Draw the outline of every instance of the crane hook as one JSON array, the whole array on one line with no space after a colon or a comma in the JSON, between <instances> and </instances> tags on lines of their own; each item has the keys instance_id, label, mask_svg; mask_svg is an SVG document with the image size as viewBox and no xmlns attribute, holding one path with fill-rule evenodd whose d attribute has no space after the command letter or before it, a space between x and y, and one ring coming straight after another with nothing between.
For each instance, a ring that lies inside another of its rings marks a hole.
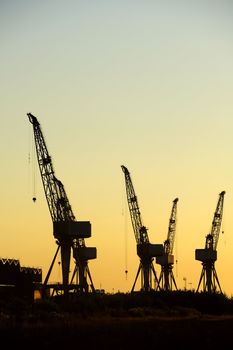
<instances>
[{"instance_id":1,"label":"crane hook","mask_svg":"<svg viewBox=\"0 0 233 350\"><path fill-rule=\"evenodd\" d=\"M36 197L33 197L32 199L35 204L36 201Z\"/></svg>"}]
</instances>

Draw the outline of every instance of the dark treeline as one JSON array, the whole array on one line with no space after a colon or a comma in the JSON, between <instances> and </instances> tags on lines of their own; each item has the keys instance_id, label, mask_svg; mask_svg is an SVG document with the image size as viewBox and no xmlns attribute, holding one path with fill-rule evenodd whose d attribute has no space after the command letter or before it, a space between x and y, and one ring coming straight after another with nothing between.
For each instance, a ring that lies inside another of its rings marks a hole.
<instances>
[{"instance_id":1,"label":"dark treeline","mask_svg":"<svg viewBox=\"0 0 233 350\"><path fill-rule=\"evenodd\" d=\"M189 314L193 313L201 315L203 314L218 315L233 315L233 298L230 298L223 294L196 293L193 291L179 291L167 292L161 291L159 292L151 292L147 293L139 292L131 293L101 294L93 294L85 295L71 294L66 298L58 295L47 299L39 299L29 303L28 299L12 296L5 296L0 299L0 311L2 315L15 316L21 317L31 315L35 315L55 313L69 313L84 317L92 316L96 314L100 315L125 316L136 316L157 315L162 315Z\"/></svg>"},{"instance_id":2,"label":"dark treeline","mask_svg":"<svg viewBox=\"0 0 233 350\"><path fill-rule=\"evenodd\" d=\"M7 297L0 299L0 336L3 342L7 342L9 348L17 345L32 349L50 349L54 347L58 349L63 349L70 345L85 346L85 349L99 348L104 349L144 349L146 345L152 348L159 346L166 348L174 345L184 349L186 343L189 348L221 348L230 341L233 325L233 299L221 294L196 293L191 291L177 291L168 293L162 292L123 294L124 293L108 294L71 295L67 298L59 296L48 299L42 299L31 302L23 298Z\"/></svg>"}]
</instances>

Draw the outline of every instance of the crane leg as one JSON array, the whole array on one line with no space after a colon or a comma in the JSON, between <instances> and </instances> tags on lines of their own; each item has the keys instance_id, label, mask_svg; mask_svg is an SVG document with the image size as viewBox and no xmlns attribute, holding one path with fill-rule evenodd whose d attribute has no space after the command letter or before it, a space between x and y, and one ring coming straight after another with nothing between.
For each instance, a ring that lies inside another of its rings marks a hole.
<instances>
[{"instance_id":1,"label":"crane leg","mask_svg":"<svg viewBox=\"0 0 233 350\"><path fill-rule=\"evenodd\" d=\"M77 267L75 264L74 270L72 276L70 284L71 283L72 284L75 276L77 272Z\"/></svg>"},{"instance_id":2,"label":"crane leg","mask_svg":"<svg viewBox=\"0 0 233 350\"><path fill-rule=\"evenodd\" d=\"M161 290L160 285L160 283L157 277L156 271L155 271L153 263L151 263L151 267L153 274L155 278L156 284L157 282L157 286L156 290L159 289L157 290Z\"/></svg>"},{"instance_id":3,"label":"crane leg","mask_svg":"<svg viewBox=\"0 0 233 350\"><path fill-rule=\"evenodd\" d=\"M131 292L133 292L138 278L140 272L142 267L142 264L140 263L136 276L133 286L131 290Z\"/></svg>"},{"instance_id":4,"label":"crane leg","mask_svg":"<svg viewBox=\"0 0 233 350\"><path fill-rule=\"evenodd\" d=\"M203 267L200 278L196 292L200 291L199 290L199 288L203 278L204 278L205 271Z\"/></svg>"},{"instance_id":5,"label":"crane leg","mask_svg":"<svg viewBox=\"0 0 233 350\"><path fill-rule=\"evenodd\" d=\"M157 283L156 281L157 285L155 288L156 292L159 288L159 286L161 282L163 276L162 271L161 271L158 282Z\"/></svg>"},{"instance_id":6,"label":"crane leg","mask_svg":"<svg viewBox=\"0 0 233 350\"><path fill-rule=\"evenodd\" d=\"M91 287L93 294L95 291L94 284L93 283L89 268L88 267L87 265L87 273L91 283L90 286Z\"/></svg>"},{"instance_id":7,"label":"crane leg","mask_svg":"<svg viewBox=\"0 0 233 350\"><path fill-rule=\"evenodd\" d=\"M174 276L173 272L171 270L171 278L173 282L176 289L177 290L178 290Z\"/></svg>"},{"instance_id":8,"label":"crane leg","mask_svg":"<svg viewBox=\"0 0 233 350\"><path fill-rule=\"evenodd\" d=\"M62 274L62 282L64 290L64 294L67 294L68 290L69 278L70 260L71 246L70 244L66 242L62 242L61 247L61 256Z\"/></svg>"},{"instance_id":9,"label":"crane leg","mask_svg":"<svg viewBox=\"0 0 233 350\"><path fill-rule=\"evenodd\" d=\"M54 265L56 259L59 251L60 249L60 245L58 245L58 246L53 259L47 274L43 284L43 293L45 292L45 288L46 288L50 275Z\"/></svg>"},{"instance_id":10,"label":"crane leg","mask_svg":"<svg viewBox=\"0 0 233 350\"><path fill-rule=\"evenodd\" d=\"M222 292L218 278L215 268L214 268L213 272L215 280L216 279L220 292L222 293Z\"/></svg>"}]
</instances>

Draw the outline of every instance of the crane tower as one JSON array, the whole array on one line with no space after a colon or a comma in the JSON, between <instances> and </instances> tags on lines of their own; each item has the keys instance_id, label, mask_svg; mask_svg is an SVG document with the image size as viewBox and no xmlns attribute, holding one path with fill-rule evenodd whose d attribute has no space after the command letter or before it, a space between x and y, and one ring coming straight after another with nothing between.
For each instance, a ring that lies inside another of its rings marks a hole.
<instances>
[{"instance_id":1,"label":"crane tower","mask_svg":"<svg viewBox=\"0 0 233 350\"><path fill-rule=\"evenodd\" d=\"M66 192L62 183L55 175L51 157L49 154L41 128L37 118L28 112L28 117L33 126L35 144L36 148L37 158L45 194L53 224L53 234L58 246L45 280L43 284L43 290L53 287L47 284L57 256L60 249L61 259L62 277L61 293L67 294L70 289L86 293L89 291L88 278L89 276L91 290L95 291L88 265L88 260L96 258L96 247L86 247L84 238L91 237L91 223L88 221L77 221L70 205ZM71 281L69 277L71 254L72 250L75 263L75 267ZM76 276L76 284L72 283ZM58 290L58 284L53 288Z\"/></svg>"},{"instance_id":2,"label":"crane tower","mask_svg":"<svg viewBox=\"0 0 233 350\"><path fill-rule=\"evenodd\" d=\"M131 292L133 292L138 278L141 271L141 291L147 292L153 290L152 278L153 276L156 283L156 289L158 286L158 280L153 263L154 257L156 257L163 254L163 244L151 244L149 241L149 237L147 232L147 228L143 225L140 211L137 198L134 189L130 174L127 168L122 165L121 167L125 176L126 193L130 215L137 246L137 254L140 260L139 266L133 286Z\"/></svg>"},{"instance_id":3,"label":"crane tower","mask_svg":"<svg viewBox=\"0 0 233 350\"><path fill-rule=\"evenodd\" d=\"M198 286L196 291L198 292L202 282L203 284L203 292L214 293L218 291L218 290L222 293L218 277L216 271L215 266L215 262L217 259L217 247L221 225L222 220L224 199L225 191L222 191L219 195L219 197L213 219L212 224L211 232L206 236L205 247L204 249L195 249L195 259L201 261L203 266Z\"/></svg>"},{"instance_id":4,"label":"crane tower","mask_svg":"<svg viewBox=\"0 0 233 350\"><path fill-rule=\"evenodd\" d=\"M172 269L173 269L174 260L173 249L176 230L176 226L177 206L178 198L174 199L171 213L169 221L169 224L167 238L164 243L164 254L161 256L156 257L156 263L161 265L161 271L159 279L159 285L161 285L161 289L167 291L172 291L174 284L174 286L177 291L177 287L176 283Z\"/></svg>"}]
</instances>

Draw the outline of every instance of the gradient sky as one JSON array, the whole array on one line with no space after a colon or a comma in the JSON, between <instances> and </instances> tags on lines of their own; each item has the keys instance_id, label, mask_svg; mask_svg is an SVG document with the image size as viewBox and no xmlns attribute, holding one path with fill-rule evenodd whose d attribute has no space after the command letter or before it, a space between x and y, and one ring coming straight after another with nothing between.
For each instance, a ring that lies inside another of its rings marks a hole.
<instances>
[{"instance_id":1,"label":"gradient sky","mask_svg":"<svg viewBox=\"0 0 233 350\"><path fill-rule=\"evenodd\" d=\"M173 199L178 197L178 218L174 252L177 263L173 268L179 289L184 287L184 278L187 278L187 287L196 289L201 273L201 263L195 260L195 248L204 248L206 234L209 232L220 191L226 190L222 230L218 245L218 259L215 265L222 289L228 295L233 295L233 105L232 101L233 81L233 5L231 0L142 0L79 0L20 0L0 0L0 31L1 53L0 57L1 89L0 117L1 121L1 186L0 257L20 259L21 265L41 267L45 276L56 249L52 231L52 224L42 186L37 163L33 163L32 150L33 142L32 127L27 118L28 111L34 114L40 122L57 177L62 181L77 219L91 221L93 234L86 242L86 246L96 246L98 258L89 265L95 288L103 288L107 291L130 291L139 265L134 236L127 208L124 178L120 165L125 165L131 173L143 220L152 243L163 243L167 236L168 223ZM53 272L53 280L57 280L60 274L58 263ZM37 201L33 204L34 176ZM126 280L124 272L127 266L129 272ZM160 267L156 265L157 274Z\"/></svg>"}]
</instances>

